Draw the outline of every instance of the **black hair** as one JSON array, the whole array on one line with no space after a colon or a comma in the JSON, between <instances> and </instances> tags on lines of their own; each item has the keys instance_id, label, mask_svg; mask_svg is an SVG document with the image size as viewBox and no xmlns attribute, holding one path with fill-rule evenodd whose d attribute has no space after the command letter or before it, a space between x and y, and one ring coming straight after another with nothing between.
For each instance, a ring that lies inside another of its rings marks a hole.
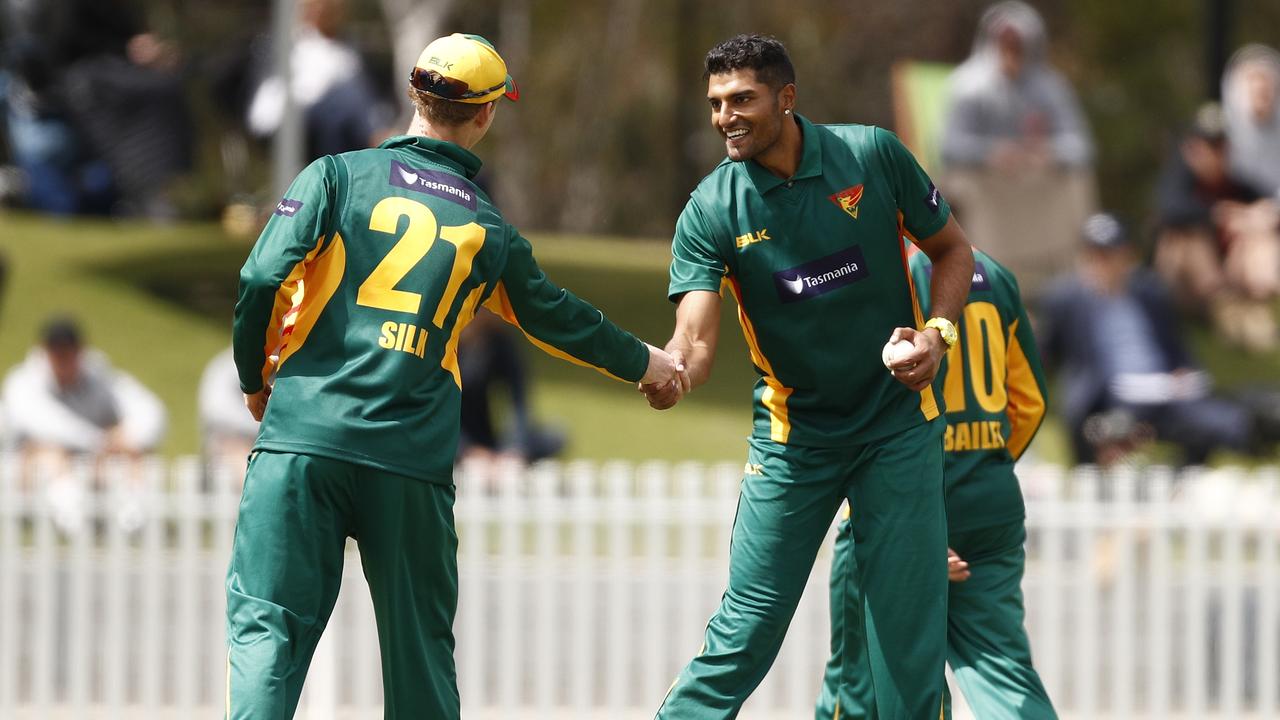
<instances>
[{"instance_id":1,"label":"black hair","mask_svg":"<svg viewBox=\"0 0 1280 720\"><path fill-rule=\"evenodd\" d=\"M83 343L82 334L78 325L75 320L68 316L54 316L46 321L41 332L41 339L45 347L52 349L79 349Z\"/></svg>"},{"instance_id":2,"label":"black hair","mask_svg":"<svg viewBox=\"0 0 1280 720\"><path fill-rule=\"evenodd\" d=\"M785 47L780 41L771 36L742 34L719 43L708 52L705 59L704 80L715 74L721 74L743 69L755 70L756 79L776 91L788 84L795 84L795 71Z\"/></svg>"}]
</instances>

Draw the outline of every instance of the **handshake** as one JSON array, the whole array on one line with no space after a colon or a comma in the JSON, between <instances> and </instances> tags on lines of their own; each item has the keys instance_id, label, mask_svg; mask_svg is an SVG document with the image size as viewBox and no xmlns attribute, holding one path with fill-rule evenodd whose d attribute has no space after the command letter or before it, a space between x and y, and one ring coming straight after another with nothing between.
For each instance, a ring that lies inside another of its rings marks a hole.
<instances>
[{"instance_id":1,"label":"handshake","mask_svg":"<svg viewBox=\"0 0 1280 720\"><path fill-rule=\"evenodd\" d=\"M671 354L661 349L646 344L649 351L649 358L647 370L637 385L637 389L644 394L651 407L660 410L665 410L675 405L691 388L691 383L682 353L678 350Z\"/></svg>"}]
</instances>

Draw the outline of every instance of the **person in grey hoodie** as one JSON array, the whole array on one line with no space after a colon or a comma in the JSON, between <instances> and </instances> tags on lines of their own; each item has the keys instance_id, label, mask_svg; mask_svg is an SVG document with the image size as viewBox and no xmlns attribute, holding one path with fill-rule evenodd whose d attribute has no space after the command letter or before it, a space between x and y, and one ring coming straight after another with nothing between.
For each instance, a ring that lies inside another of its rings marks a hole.
<instances>
[{"instance_id":1,"label":"person in grey hoodie","mask_svg":"<svg viewBox=\"0 0 1280 720\"><path fill-rule=\"evenodd\" d=\"M1093 143L1072 88L1045 60L1047 40L1043 18L1024 2L1010 1L993 5L982 14L972 54L952 75L948 111L944 120L941 153L947 167L988 167L1012 172L1056 166L1090 167L1093 157Z\"/></svg>"},{"instance_id":2,"label":"person in grey hoodie","mask_svg":"<svg viewBox=\"0 0 1280 720\"><path fill-rule=\"evenodd\" d=\"M1223 108L1229 145L1229 163L1235 174L1255 186L1266 195L1280 198L1280 52L1261 44L1249 44L1237 51L1230 60L1222 80Z\"/></svg>"}]
</instances>

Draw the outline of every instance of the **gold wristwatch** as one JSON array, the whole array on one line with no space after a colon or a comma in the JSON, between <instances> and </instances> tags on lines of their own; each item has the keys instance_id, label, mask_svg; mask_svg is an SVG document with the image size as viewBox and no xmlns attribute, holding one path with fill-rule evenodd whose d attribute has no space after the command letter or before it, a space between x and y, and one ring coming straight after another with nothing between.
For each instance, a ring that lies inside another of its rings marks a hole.
<instances>
[{"instance_id":1,"label":"gold wristwatch","mask_svg":"<svg viewBox=\"0 0 1280 720\"><path fill-rule=\"evenodd\" d=\"M955 324L943 317L934 317L925 322L925 328L934 328L939 331L941 338L949 349L954 346L958 339L958 333Z\"/></svg>"}]
</instances>

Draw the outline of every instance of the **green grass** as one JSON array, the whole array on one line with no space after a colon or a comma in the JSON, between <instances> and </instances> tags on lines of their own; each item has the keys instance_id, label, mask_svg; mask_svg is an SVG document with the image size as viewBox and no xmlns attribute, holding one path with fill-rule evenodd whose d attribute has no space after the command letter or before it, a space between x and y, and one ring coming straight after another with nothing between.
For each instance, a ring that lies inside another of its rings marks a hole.
<instances>
[{"instance_id":1,"label":"green grass","mask_svg":"<svg viewBox=\"0 0 1280 720\"><path fill-rule=\"evenodd\" d=\"M0 252L8 258L9 278L0 306L0 369L17 364L36 339L41 323L51 314L66 312L81 318L90 342L160 395L169 410L170 429L162 451L170 455L194 453L200 446L195 411L196 387L205 362L229 343L237 272L250 246L228 238L215 224L152 225L126 222L61 220L0 211ZM715 461L742 459L750 426L750 395L754 377L734 314L734 303L724 302L719 354L712 380L671 411L652 412L632 387L557 360L525 345L532 369L535 414L540 421L564 429L570 440L566 459L650 459ZM662 345L670 335L674 308L665 300L668 242L534 234L532 239L539 262L553 280L598 305L609 317L651 343ZM1240 388L1255 383L1280 384L1280 354L1242 355L1218 345L1206 330L1192 329L1191 340L1198 355L1224 388ZM1050 417L1033 446L1039 457L1061 463L1069 456L1062 424Z\"/></svg>"},{"instance_id":2,"label":"green grass","mask_svg":"<svg viewBox=\"0 0 1280 720\"><path fill-rule=\"evenodd\" d=\"M36 340L43 321L53 313L70 313L81 320L90 344L103 350L117 367L127 370L159 394L169 410L170 426L164 453L193 453L198 446L194 407L197 383L205 361L229 343L229 316L224 321L161 297L114 270L121 265L143 267L166 256L175 270L198 276L211 269L181 260L182 252L223 253L228 260L244 254L245 248L230 245L215 226L159 226L79 220L59 221L0 212L0 249L7 257L9 271L0 316L0 366L7 368L20 361ZM206 276L224 280L218 272Z\"/></svg>"}]
</instances>

